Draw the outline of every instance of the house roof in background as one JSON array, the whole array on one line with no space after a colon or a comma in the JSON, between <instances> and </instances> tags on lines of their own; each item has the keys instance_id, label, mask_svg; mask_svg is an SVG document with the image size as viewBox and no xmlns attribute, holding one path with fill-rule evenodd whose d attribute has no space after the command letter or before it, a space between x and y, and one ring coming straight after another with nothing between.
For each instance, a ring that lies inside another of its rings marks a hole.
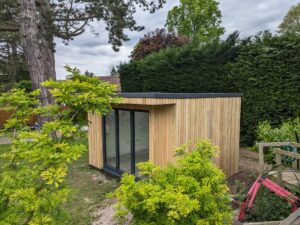
<instances>
[{"instance_id":1,"label":"house roof in background","mask_svg":"<svg viewBox=\"0 0 300 225\"><path fill-rule=\"evenodd\" d=\"M118 86L117 91L120 91L121 89L120 79L119 76L102 76L98 77L98 78L106 82L108 82L112 84L114 84Z\"/></svg>"}]
</instances>

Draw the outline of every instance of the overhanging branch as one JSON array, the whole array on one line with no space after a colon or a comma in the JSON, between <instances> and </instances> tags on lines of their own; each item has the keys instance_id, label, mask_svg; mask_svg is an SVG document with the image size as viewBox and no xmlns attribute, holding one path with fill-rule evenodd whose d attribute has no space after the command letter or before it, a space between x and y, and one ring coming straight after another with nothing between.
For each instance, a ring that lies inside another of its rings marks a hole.
<instances>
[{"instance_id":1,"label":"overhanging branch","mask_svg":"<svg viewBox=\"0 0 300 225\"><path fill-rule=\"evenodd\" d=\"M16 22L12 21L1 21L0 24L0 32L19 32L19 26Z\"/></svg>"},{"instance_id":2,"label":"overhanging branch","mask_svg":"<svg viewBox=\"0 0 300 225\"><path fill-rule=\"evenodd\" d=\"M1 27L0 25L0 32L19 32L19 27Z\"/></svg>"}]
</instances>

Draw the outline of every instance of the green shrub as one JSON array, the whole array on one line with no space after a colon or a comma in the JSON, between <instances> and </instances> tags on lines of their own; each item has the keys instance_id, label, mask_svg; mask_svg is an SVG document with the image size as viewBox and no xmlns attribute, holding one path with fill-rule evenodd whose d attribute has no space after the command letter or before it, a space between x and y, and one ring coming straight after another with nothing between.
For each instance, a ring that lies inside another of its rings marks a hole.
<instances>
[{"instance_id":1,"label":"green shrub","mask_svg":"<svg viewBox=\"0 0 300 225\"><path fill-rule=\"evenodd\" d=\"M258 139L258 141L265 142L297 142L296 135L296 131L300 136L300 118L295 118L295 119L284 122L283 122L281 126L277 127L272 127L270 122L266 121L259 124L257 131Z\"/></svg>"},{"instance_id":2,"label":"green shrub","mask_svg":"<svg viewBox=\"0 0 300 225\"><path fill-rule=\"evenodd\" d=\"M296 134L300 136L300 118L295 118L294 120L290 120L282 123L283 124L279 127L272 127L270 123L271 122L265 121L259 124L257 131L258 142L297 142ZM273 152L273 148L269 148L264 150L265 160L268 164L276 164L275 159L275 155ZM290 165L293 160L292 158L284 156L284 163L286 166L290 166Z\"/></svg>"},{"instance_id":3,"label":"green shrub","mask_svg":"<svg viewBox=\"0 0 300 225\"><path fill-rule=\"evenodd\" d=\"M15 84L15 88L19 89L23 89L27 92L29 92L33 91L32 86L31 80L22 80L20 81Z\"/></svg>"},{"instance_id":4,"label":"green shrub","mask_svg":"<svg viewBox=\"0 0 300 225\"><path fill-rule=\"evenodd\" d=\"M282 199L272 192L264 187L263 188L262 186L258 192L254 205L254 207L248 211L247 212L246 217L246 221L249 222L275 221L278 221L283 220L290 215L291 211L291 206L286 199Z\"/></svg>"},{"instance_id":5,"label":"green shrub","mask_svg":"<svg viewBox=\"0 0 300 225\"><path fill-rule=\"evenodd\" d=\"M225 183L225 175L212 162L212 158L217 148L207 141L200 141L195 147L194 151L187 153L185 147L177 149L178 158L175 164L170 164L165 168L154 166L151 162L141 163L138 166L141 171L140 174L145 177L136 183L134 175L125 174L121 181L121 185L114 194L118 200L118 215L122 218L130 212L133 216L133 224L140 225L185 225L189 224L206 225L214 224L219 225L228 224L232 224L232 210L230 206L230 201L228 193L228 189Z\"/></svg>"}]
</instances>

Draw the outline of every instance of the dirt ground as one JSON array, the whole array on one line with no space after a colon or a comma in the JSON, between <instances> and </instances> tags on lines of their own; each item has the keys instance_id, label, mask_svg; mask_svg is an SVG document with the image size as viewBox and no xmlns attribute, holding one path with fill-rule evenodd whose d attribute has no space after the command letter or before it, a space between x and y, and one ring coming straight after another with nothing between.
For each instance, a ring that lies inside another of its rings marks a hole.
<instances>
[{"instance_id":1,"label":"dirt ground","mask_svg":"<svg viewBox=\"0 0 300 225\"><path fill-rule=\"evenodd\" d=\"M246 188L250 186L255 180L257 177L259 173L258 153L244 149L241 149L240 152L240 164L239 162L240 171L239 173L233 176L228 179L228 183L230 190L231 194L235 195L236 193L237 195L237 188L240 188L240 186L244 186Z\"/></svg>"},{"instance_id":2,"label":"dirt ground","mask_svg":"<svg viewBox=\"0 0 300 225\"><path fill-rule=\"evenodd\" d=\"M230 193L233 197L232 204L233 209L237 211L238 211L239 207L240 207L240 203L244 198L246 194L255 180L256 180L259 174L259 172L258 153L244 149L241 149L240 152L240 163L239 161L240 172L229 178L228 179L228 185L230 189Z\"/></svg>"}]
</instances>

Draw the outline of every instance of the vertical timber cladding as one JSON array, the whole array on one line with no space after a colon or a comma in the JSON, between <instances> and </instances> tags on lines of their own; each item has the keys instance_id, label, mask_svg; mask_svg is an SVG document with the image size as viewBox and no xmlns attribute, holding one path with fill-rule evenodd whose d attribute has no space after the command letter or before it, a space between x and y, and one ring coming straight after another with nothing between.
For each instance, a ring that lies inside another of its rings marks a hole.
<instances>
[{"instance_id":1,"label":"vertical timber cladding","mask_svg":"<svg viewBox=\"0 0 300 225\"><path fill-rule=\"evenodd\" d=\"M213 144L219 146L219 156L214 158L214 162L229 176L230 176L238 172L239 168L239 144L240 122L240 116L241 98L235 98L232 97L228 98L209 98L187 99L178 99L176 110L176 120L177 124L176 131L177 136L176 141L177 141L176 145L179 146L184 144L188 141L194 143L198 140L203 139L207 139L211 140Z\"/></svg>"},{"instance_id":2,"label":"vertical timber cladding","mask_svg":"<svg viewBox=\"0 0 300 225\"><path fill-rule=\"evenodd\" d=\"M102 169L103 167L103 146L102 123L102 119L101 115L94 114L92 113L88 113L88 119L89 123L88 134L89 155L89 164L97 168Z\"/></svg>"},{"instance_id":3,"label":"vertical timber cladding","mask_svg":"<svg viewBox=\"0 0 300 225\"><path fill-rule=\"evenodd\" d=\"M197 140L204 139L210 139L216 145L220 146L219 156L214 158L214 162L229 176L238 172L239 166L239 145L240 117L241 97L219 97L215 98L160 99L148 98L124 98L122 104L113 106L117 108L149 110L149 157L152 162L161 166L165 166L169 162L174 160L174 149L190 141L194 144ZM89 120L92 122L89 127L89 156L90 164L101 169L103 165L102 126L102 121L101 116L89 113Z\"/></svg>"},{"instance_id":4,"label":"vertical timber cladding","mask_svg":"<svg viewBox=\"0 0 300 225\"><path fill-rule=\"evenodd\" d=\"M174 159L174 151L176 147L176 123L175 118L176 110L176 105L162 105L160 106L153 106L153 108L150 112L150 160L155 164L161 166L165 166Z\"/></svg>"}]
</instances>

